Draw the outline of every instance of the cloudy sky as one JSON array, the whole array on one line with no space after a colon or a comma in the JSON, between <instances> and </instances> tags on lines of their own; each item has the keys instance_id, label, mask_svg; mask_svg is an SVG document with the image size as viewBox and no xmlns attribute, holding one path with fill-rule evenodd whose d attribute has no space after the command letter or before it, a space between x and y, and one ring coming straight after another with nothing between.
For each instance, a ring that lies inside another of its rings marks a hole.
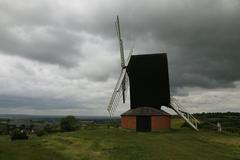
<instances>
[{"instance_id":1,"label":"cloudy sky","mask_svg":"<svg viewBox=\"0 0 240 160\"><path fill-rule=\"evenodd\" d=\"M63 115L71 114L78 115L107 115L106 109L120 71L120 58L114 23L116 15L120 16L121 26L126 56L130 49L134 47L134 54L141 54L167 52L168 56L172 95L176 96L178 100L192 112L216 112L233 111L240 112L240 0L203 0L199 1L189 0L160 0L156 1L122 0L115 1L109 0L90 0L86 1L72 0L0 0L0 113ZM128 104L120 106L116 113L118 115L129 108Z\"/></svg>"}]
</instances>

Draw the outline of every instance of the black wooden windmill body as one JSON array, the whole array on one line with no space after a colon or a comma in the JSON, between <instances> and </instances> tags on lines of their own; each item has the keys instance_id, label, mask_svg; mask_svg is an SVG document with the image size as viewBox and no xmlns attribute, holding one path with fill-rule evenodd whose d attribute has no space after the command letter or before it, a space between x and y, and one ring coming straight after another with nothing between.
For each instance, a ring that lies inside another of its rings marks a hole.
<instances>
[{"instance_id":1,"label":"black wooden windmill body","mask_svg":"<svg viewBox=\"0 0 240 160\"><path fill-rule=\"evenodd\" d=\"M179 104L176 99L170 96L170 90L168 70L168 62L166 53L149 54L141 55L132 55L133 49L129 54L128 58L125 62L124 53L123 42L121 36L119 21L119 17L117 17L116 26L117 33L120 47L121 63L121 73L115 88L107 109L111 116L112 116L117 107L120 100L122 99L124 104L125 103L128 86L130 86L130 110L122 114L122 118L123 128L131 128L138 130L138 128L143 131L152 131L156 128L166 127L166 122L170 124L169 114L161 110L161 106L165 106L171 108L187 122L190 126L196 130L198 130L197 125L200 122L196 119ZM136 127L134 128L134 122ZM128 121L132 120L132 122Z\"/></svg>"}]
</instances>

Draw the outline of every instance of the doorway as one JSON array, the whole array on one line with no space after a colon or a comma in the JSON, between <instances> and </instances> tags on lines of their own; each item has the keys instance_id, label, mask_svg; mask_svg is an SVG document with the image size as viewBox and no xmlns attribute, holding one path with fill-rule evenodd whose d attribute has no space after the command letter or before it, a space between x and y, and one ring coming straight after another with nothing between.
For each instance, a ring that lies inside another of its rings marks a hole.
<instances>
[{"instance_id":1,"label":"doorway","mask_svg":"<svg viewBox=\"0 0 240 160\"><path fill-rule=\"evenodd\" d=\"M150 132L151 130L151 116L137 116L136 119L137 124L136 127L136 131L141 132Z\"/></svg>"}]
</instances>

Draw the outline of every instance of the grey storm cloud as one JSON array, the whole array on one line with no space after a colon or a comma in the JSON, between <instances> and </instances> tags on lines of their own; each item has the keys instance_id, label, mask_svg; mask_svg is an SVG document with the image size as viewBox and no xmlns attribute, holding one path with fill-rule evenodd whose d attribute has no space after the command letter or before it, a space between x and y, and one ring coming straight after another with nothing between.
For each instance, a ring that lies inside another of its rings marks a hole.
<instances>
[{"instance_id":1,"label":"grey storm cloud","mask_svg":"<svg viewBox=\"0 0 240 160\"><path fill-rule=\"evenodd\" d=\"M39 1L35 0L27 2L23 0L0 0L0 51L1 55L20 58L9 67L13 72L17 70L16 78L8 75L4 69L0 70L0 81L11 85L11 91L6 89L0 92L1 95L14 95L11 99L18 99L20 107L28 104L37 107L44 100L35 98L26 100L14 97L19 92L25 88L34 93L41 93L37 90L51 90L53 97L61 90L57 87L64 89L61 93L70 96L77 94L85 98L70 102L67 98L65 102L77 106L106 106L107 97L110 96L120 69L120 63L119 52L114 23L116 15L120 15L122 35L124 42L126 57L129 50L134 46L134 54L142 54L162 52L168 52L169 68L172 89L176 88L178 96L191 96L183 88L188 87L210 89L220 89L237 88L236 82L240 80L240 74L238 70L240 62L240 29L240 0L209 0L195 1L183 0L135 1L101 1L97 0L89 1L71 1L57 0L53 1L45 0ZM63 103L55 103L54 98L45 101L60 106L65 106L64 98L58 101ZM22 80L27 80L22 84L17 84ZM2 101L0 105L3 105L9 101ZM50 107L46 102L43 106ZM36 87L35 83L43 85ZM92 102L95 97L97 102ZM33 97L26 93L28 97ZM95 95L98 92L100 96Z\"/></svg>"},{"instance_id":2,"label":"grey storm cloud","mask_svg":"<svg viewBox=\"0 0 240 160\"><path fill-rule=\"evenodd\" d=\"M9 2L1 2L1 19L3 19L0 30L1 38L0 49L3 53L17 55L47 63L59 64L65 66L73 66L81 62L81 55L89 50L81 50L81 45L85 42L89 40L84 33L112 40L116 39L113 22L116 14L121 16L124 41L127 48L132 47L128 45L135 43L135 49L141 53L150 53L152 50L159 51L164 47L169 55L170 70L176 80L175 85L180 87L187 86L197 86L209 88L224 87L229 87L234 86L233 82L240 79L240 73L235 69L239 66L240 58L240 47L239 43L240 25L239 17L240 13L240 2L234 0L230 1L218 0L208 1L205 0L200 2L184 0L180 2L170 1L151 1L148 3L138 1L124 2L110 2L104 5L94 1L84 4L86 11L74 11L68 10L58 1L53 3L44 1L42 3L34 1L29 4L22 1L14 5ZM112 52L116 54L116 48L112 47ZM78 3L79 10L84 8ZM99 80L103 80L103 76L99 76Z\"/></svg>"}]
</instances>

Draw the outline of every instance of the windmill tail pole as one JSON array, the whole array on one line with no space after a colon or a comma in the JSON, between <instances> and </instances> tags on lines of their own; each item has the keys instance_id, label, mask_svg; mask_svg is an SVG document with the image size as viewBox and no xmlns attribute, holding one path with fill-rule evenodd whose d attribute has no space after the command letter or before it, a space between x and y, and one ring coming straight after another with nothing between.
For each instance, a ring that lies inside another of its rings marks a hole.
<instances>
[{"instance_id":1,"label":"windmill tail pole","mask_svg":"<svg viewBox=\"0 0 240 160\"><path fill-rule=\"evenodd\" d=\"M172 99L175 100L171 102L170 107L180 116L191 126L194 130L199 131L198 126L198 125L200 122L190 113L185 110L184 107L177 102L176 99Z\"/></svg>"}]
</instances>

